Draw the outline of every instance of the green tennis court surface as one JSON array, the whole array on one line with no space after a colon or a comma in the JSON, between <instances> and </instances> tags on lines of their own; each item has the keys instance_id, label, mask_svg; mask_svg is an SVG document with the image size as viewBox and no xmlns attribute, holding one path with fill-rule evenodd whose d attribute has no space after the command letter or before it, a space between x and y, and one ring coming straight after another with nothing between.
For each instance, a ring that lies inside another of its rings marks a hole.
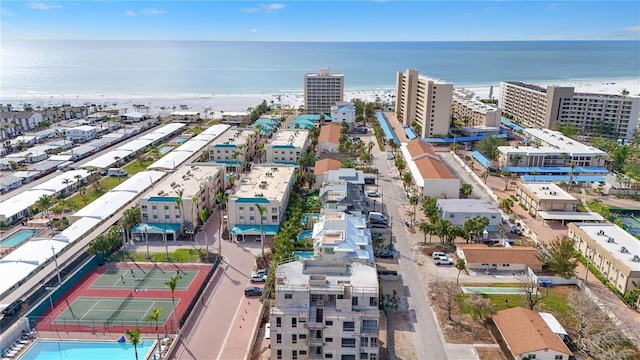
<instances>
[{"instance_id":1,"label":"green tennis court surface","mask_svg":"<svg viewBox=\"0 0 640 360\"><path fill-rule=\"evenodd\" d=\"M136 268L113 268L108 270L97 279L90 287L92 289L132 289L167 290L168 288L165 283L179 273L174 270L157 268L144 269ZM176 290L186 290L198 272L197 270L179 270L180 277L177 284Z\"/></svg>"},{"instance_id":2,"label":"green tennis court surface","mask_svg":"<svg viewBox=\"0 0 640 360\"><path fill-rule=\"evenodd\" d=\"M516 287L462 287L463 293L472 293L492 295L504 295L523 294L523 289Z\"/></svg>"},{"instance_id":3,"label":"green tennis court surface","mask_svg":"<svg viewBox=\"0 0 640 360\"><path fill-rule=\"evenodd\" d=\"M136 325L145 323L145 318L151 313L153 308L162 308L158 324L164 324L174 308L170 299L136 298L130 296L125 298L109 298L79 297L61 314L51 324L74 324L99 326L106 325Z\"/></svg>"}]
</instances>

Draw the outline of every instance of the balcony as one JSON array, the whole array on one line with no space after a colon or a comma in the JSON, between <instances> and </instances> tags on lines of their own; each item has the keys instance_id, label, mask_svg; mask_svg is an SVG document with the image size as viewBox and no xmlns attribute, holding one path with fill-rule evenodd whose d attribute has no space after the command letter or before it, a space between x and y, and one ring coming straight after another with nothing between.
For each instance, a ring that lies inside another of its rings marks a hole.
<instances>
[{"instance_id":1,"label":"balcony","mask_svg":"<svg viewBox=\"0 0 640 360\"><path fill-rule=\"evenodd\" d=\"M322 346L323 344L323 337L309 337L308 340L309 346Z\"/></svg>"}]
</instances>

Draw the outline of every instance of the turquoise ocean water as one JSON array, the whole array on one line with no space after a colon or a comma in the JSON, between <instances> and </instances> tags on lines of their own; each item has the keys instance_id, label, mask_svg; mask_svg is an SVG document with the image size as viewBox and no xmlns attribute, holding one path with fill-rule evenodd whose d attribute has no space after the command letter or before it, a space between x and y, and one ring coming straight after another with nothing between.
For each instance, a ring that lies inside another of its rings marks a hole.
<instances>
[{"instance_id":1,"label":"turquoise ocean water","mask_svg":"<svg viewBox=\"0 0 640 360\"><path fill-rule=\"evenodd\" d=\"M539 82L593 80L611 81L617 79L640 78L640 41L550 41L480 42L225 42L203 41L3 41L0 56L0 99L44 95L68 94L117 96L122 95L173 95L228 93L277 93L302 91L304 73L317 71L320 67L330 67L331 71L345 73L346 91L386 89L395 88L395 71L416 68L425 74L452 82L458 87L497 86L501 80Z\"/></svg>"}]
</instances>

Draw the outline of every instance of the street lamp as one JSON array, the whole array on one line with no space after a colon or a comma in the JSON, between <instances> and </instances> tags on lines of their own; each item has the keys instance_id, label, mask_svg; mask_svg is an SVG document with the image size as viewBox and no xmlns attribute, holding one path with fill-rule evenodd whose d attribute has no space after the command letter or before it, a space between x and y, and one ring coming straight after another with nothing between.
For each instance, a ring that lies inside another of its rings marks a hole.
<instances>
[{"instance_id":1,"label":"street lamp","mask_svg":"<svg viewBox=\"0 0 640 360\"><path fill-rule=\"evenodd\" d=\"M52 245L51 250L52 248L53 257L56 269L58 281L58 283L60 286L62 282L58 265L57 260L55 249Z\"/></svg>"},{"instance_id":2,"label":"street lamp","mask_svg":"<svg viewBox=\"0 0 640 360\"><path fill-rule=\"evenodd\" d=\"M56 290L58 287L56 286L52 286L54 287L45 287L45 290L47 290L49 294L49 300L52 314L53 314L54 308L52 300L52 292Z\"/></svg>"}]
</instances>

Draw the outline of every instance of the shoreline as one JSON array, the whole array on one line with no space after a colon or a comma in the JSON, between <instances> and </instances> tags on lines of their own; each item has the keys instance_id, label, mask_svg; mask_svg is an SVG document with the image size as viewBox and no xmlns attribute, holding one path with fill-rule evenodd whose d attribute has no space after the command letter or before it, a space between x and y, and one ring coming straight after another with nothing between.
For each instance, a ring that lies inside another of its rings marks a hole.
<instances>
[{"instance_id":1,"label":"shoreline","mask_svg":"<svg viewBox=\"0 0 640 360\"><path fill-rule=\"evenodd\" d=\"M146 95L124 94L60 94L56 95L48 94L26 94L22 96L4 96L0 101L3 105L10 104L19 109L23 104L30 104L34 109L38 106L44 108L69 104L73 106L101 105L108 109L117 109L124 112L134 111L133 104L147 106L149 115L167 115L175 110L207 112L211 116L218 116L223 112L245 111L249 108L257 106L264 100L268 103L279 103L283 106L296 109L304 104L303 92L279 92L275 93L224 94L220 93L204 94L200 93L184 94L166 94ZM620 78L605 80L599 79L587 80L530 82L541 86L554 85L575 87L575 92L590 93L616 94L620 95L623 89L629 90L631 96L640 97L640 78ZM395 95L395 89L383 89L379 88L372 90L357 90L345 91L344 101L349 101L355 98L370 102L375 101L377 97L383 102L393 102ZM474 92L477 98L488 99L491 85L485 86L467 86L463 88ZM493 98L497 99L499 95L499 84L493 86Z\"/></svg>"}]
</instances>

